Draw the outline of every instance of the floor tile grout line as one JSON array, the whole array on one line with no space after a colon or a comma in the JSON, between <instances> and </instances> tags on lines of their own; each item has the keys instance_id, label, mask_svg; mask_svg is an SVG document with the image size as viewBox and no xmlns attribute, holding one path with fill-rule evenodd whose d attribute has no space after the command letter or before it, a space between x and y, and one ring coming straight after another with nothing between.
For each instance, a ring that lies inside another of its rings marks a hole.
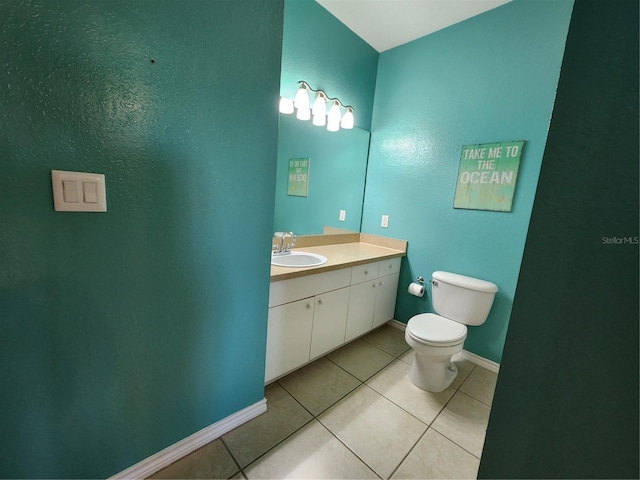
<instances>
[{"instance_id":1,"label":"floor tile grout line","mask_svg":"<svg viewBox=\"0 0 640 480\"><path fill-rule=\"evenodd\" d=\"M481 400L476 398L472 395L461 390L458 390L460 393L476 401L477 401L490 409L492 408L492 405L488 404Z\"/></svg>"},{"instance_id":2,"label":"floor tile grout line","mask_svg":"<svg viewBox=\"0 0 640 480\"><path fill-rule=\"evenodd\" d=\"M289 434L254 459L249 463L241 470L243 474L246 478L249 478L243 470L247 468L266 455L295 434L315 420L318 420L313 416Z\"/></svg>"},{"instance_id":3,"label":"floor tile grout line","mask_svg":"<svg viewBox=\"0 0 640 480\"><path fill-rule=\"evenodd\" d=\"M220 440L222 444L231 457L233 461L238 469L242 474L242 475L246 477L244 474L243 470L239 463L231 451L231 450L224 440L223 436L219 436Z\"/></svg>"},{"instance_id":4,"label":"floor tile grout line","mask_svg":"<svg viewBox=\"0 0 640 480\"><path fill-rule=\"evenodd\" d=\"M402 465L411 453L426 434L428 430L432 428L430 424L429 424L425 430L419 437L414 444L409 450L389 476L389 478L392 478L393 476Z\"/></svg>"},{"instance_id":5,"label":"floor tile grout line","mask_svg":"<svg viewBox=\"0 0 640 480\"><path fill-rule=\"evenodd\" d=\"M341 369L353 377L357 380L362 383L364 383L369 380L374 376L379 373L387 367L392 363L393 363L393 359L389 364L384 365L382 368L371 375L364 380L362 380L354 375L354 374L350 372L340 365L333 361L327 357L327 361L328 360Z\"/></svg>"},{"instance_id":6,"label":"floor tile grout line","mask_svg":"<svg viewBox=\"0 0 640 480\"><path fill-rule=\"evenodd\" d=\"M345 370L340 365L336 365L337 367L342 369L360 383L360 385L357 385L339 398L319 413L315 415L306 407L283 385L278 381L278 385L288 394L303 408L314 418L318 417L328 410L345 397L362 385L364 382L350 373Z\"/></svg>"},{"instance_id":7,"label":"floor tile grout line","mask_svg":"<svg viewBox=\"0 0 640 480\"><path fill-rule=\"evenodd\" d=\"M447 436L443 432L439 431L436 427L430 426L431 429L435 432L436 432L444 438L452 443L458 447L471 455L475 458L479 460L481 458L480 457L455 441ZM484 441L483 443L483 448L484 446Z\"/></svg>"},{"instance_id":8,"label":"floor tile grout line","mask_svg":"<svg viewBox=\"0 0 640 480\"><path fill-rule=\"evenodd\" d=\"M471 455L476 458L481 459L466 448L461 445L454 440L450 438L444 433L437 429L434 425L437 418L443 413L447 406L452 400L455 395L455 393L451 397L446 403L445 405L436 416L429 426L432 429L443 437L451 442ZM460 392L462 394L471 398L471 399L479 401L473 397L463 392L456 388L456 392ZM484 441L483 446L484 448ZM485 430L486 433L486 427Z\"/></svg>"},{"instance_id":9,"label":"floor tile grout line","mask_svg":"<svg viewBox=\"0 0 640 480\"><path fill-rule=\"evenodd\" d=\"M316 419L321 426L326 430L344 446L348 450L357 458L368 468L379 478L382 479L383 477L377 473L371 465L370 465L354 451L331 430L320 420Z\"/></svg>"}]
</instances>

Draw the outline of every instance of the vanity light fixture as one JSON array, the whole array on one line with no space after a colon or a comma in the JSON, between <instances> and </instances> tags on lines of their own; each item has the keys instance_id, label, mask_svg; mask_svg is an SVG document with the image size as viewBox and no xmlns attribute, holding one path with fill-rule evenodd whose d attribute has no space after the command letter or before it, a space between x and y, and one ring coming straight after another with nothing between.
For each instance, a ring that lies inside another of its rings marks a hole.
<instances>
[{"instance_id":1,"label":"vanity light fixture","mask_svg":"<svg viewBox=\"0 0 640 480\"><path fill-rule=\"evenodd\" d=\"M313 89L304 81L299 81L299 88L293 101L285 97L281 97L279 107L279 111L284 114L292 114L296 110L296 118L303 120L309 120L313 114L313 125L320 126L327 126L327 130L332 131L337 131L341 128L346 129L352 129L354 125L353 107L349 105L345 105L337 98L331 98L322 90L317 90ZM316 97L312 107L310 109L309 92L315 93ZM327 115L327 102L331 101L331 107ZM342 109L347 109L343 116Z\"/></svg>"},{"instance_id":2,"label":"vanity light fixture","mask_svg":"<svg viewBox=\"0 0 640 480\"><path fill-rule=\"evenodd\" d=\"M294 113L294 103L292 100L285 97L281 97L280 100L279 107L279 111L282 113L286 114L290 114Z\"/></svg>"}]
</instances>

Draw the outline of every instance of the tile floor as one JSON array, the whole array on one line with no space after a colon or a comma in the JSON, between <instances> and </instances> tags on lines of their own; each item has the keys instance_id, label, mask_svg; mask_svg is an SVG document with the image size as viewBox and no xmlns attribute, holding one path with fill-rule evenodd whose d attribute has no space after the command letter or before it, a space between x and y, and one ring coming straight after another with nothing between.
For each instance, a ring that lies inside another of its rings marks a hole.
<instances>
[{"instance_id":1,"label":"tile floor","mask_svg":"<svg viewBox=\"0 0 640 480\"><path fill-rule=\"evenodd\" d=\"M404 340L404 332L386 325L265 387L268 411L155 474L152 478L223 478L227 479L380 478L476 478L486 430L497 374L456 356L454 360L460 371L452 386L440 393L428 393L414 386L407 376L414 355Z\"/></svg>"}]
</instances>

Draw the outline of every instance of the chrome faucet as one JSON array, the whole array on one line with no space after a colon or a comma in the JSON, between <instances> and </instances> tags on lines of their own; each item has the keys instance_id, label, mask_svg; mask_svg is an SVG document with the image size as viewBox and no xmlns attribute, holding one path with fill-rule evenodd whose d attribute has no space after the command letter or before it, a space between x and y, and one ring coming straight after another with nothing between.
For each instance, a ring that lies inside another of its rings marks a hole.
<instances>
[{"instance_id":1,"label":"chrome faucet","mask_svg":"<svg viewBox=\"0 0 640 480\"><path fill-rule=\"evenodd\" d=\"M290 248L294 246L296 242L296 237L293 232L275 232L274 237L280 239L280 244L273 244L273 254L282 254L290 252ZM285 243L285 237L289 237L292 241Z\"/></svg>"},{"instance_id":2,"label":"chrome faucet","mask_svg":"<svg viewBox=\"0 0 640 480\"><path fill-rule=\"evenodd\" d=\"M290 248L294 246L295 246L296 241L296 237L293 232L287 232L283 233L282 238L281 250L284 254L290 252ZM286 238L284 237L288 237L292 238L290 243L285 243L284 239Z\"/></svg>"}]
</instances>

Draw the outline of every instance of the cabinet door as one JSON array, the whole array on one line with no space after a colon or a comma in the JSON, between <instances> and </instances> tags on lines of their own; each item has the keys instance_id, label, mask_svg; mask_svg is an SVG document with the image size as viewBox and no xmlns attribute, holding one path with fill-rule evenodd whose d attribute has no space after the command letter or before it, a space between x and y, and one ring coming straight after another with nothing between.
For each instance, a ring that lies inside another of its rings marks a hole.
<instances>
[{"instance_id":1,"label":"cabinet door","mask_svg":"<svg viewBox=\"0 0 640 480\"><path fill-rule=\"evenodd\" d=\"M268 320L266 355L265 382L269 382L275 378L309 361L314 307L314 298L309 298L271 308L269 309Z\"/></svg>"},{"instance_id":2,"label":"cabinet door","mask_svg":"<svg viewBox=\"0 0 640 480\"><path fill-rule=\"evenodd\" d=\"M315 301L310 357L313 359L324 354L330 350L343 344L345 340L345 332L349 299L349 287L337 290L316 296Z\"/></svg>"},{"instance_id":3,"label":"cabinet door","mask_svg":"<svg viewBox=\"0 0 640 480\"><path fill-rule=\"evenodd\" d=\"M395 305L397 293L399 275L397 272L396 274L384 276L377 279L376 284L376 293L375 308L373 318L373 328L375 328L394 318Z\"/></svg>"},{"instance_id":4,"label":"cabinet door","mask_svg":"<svg viewBox=\"0 0 640 480\"><path fill-rule=\"evenodd\" d=\"M345 340L347 342L371 330L375 303L375 299L377 280L367 282L351 286Z\"/></svg>"}]
</instances>

